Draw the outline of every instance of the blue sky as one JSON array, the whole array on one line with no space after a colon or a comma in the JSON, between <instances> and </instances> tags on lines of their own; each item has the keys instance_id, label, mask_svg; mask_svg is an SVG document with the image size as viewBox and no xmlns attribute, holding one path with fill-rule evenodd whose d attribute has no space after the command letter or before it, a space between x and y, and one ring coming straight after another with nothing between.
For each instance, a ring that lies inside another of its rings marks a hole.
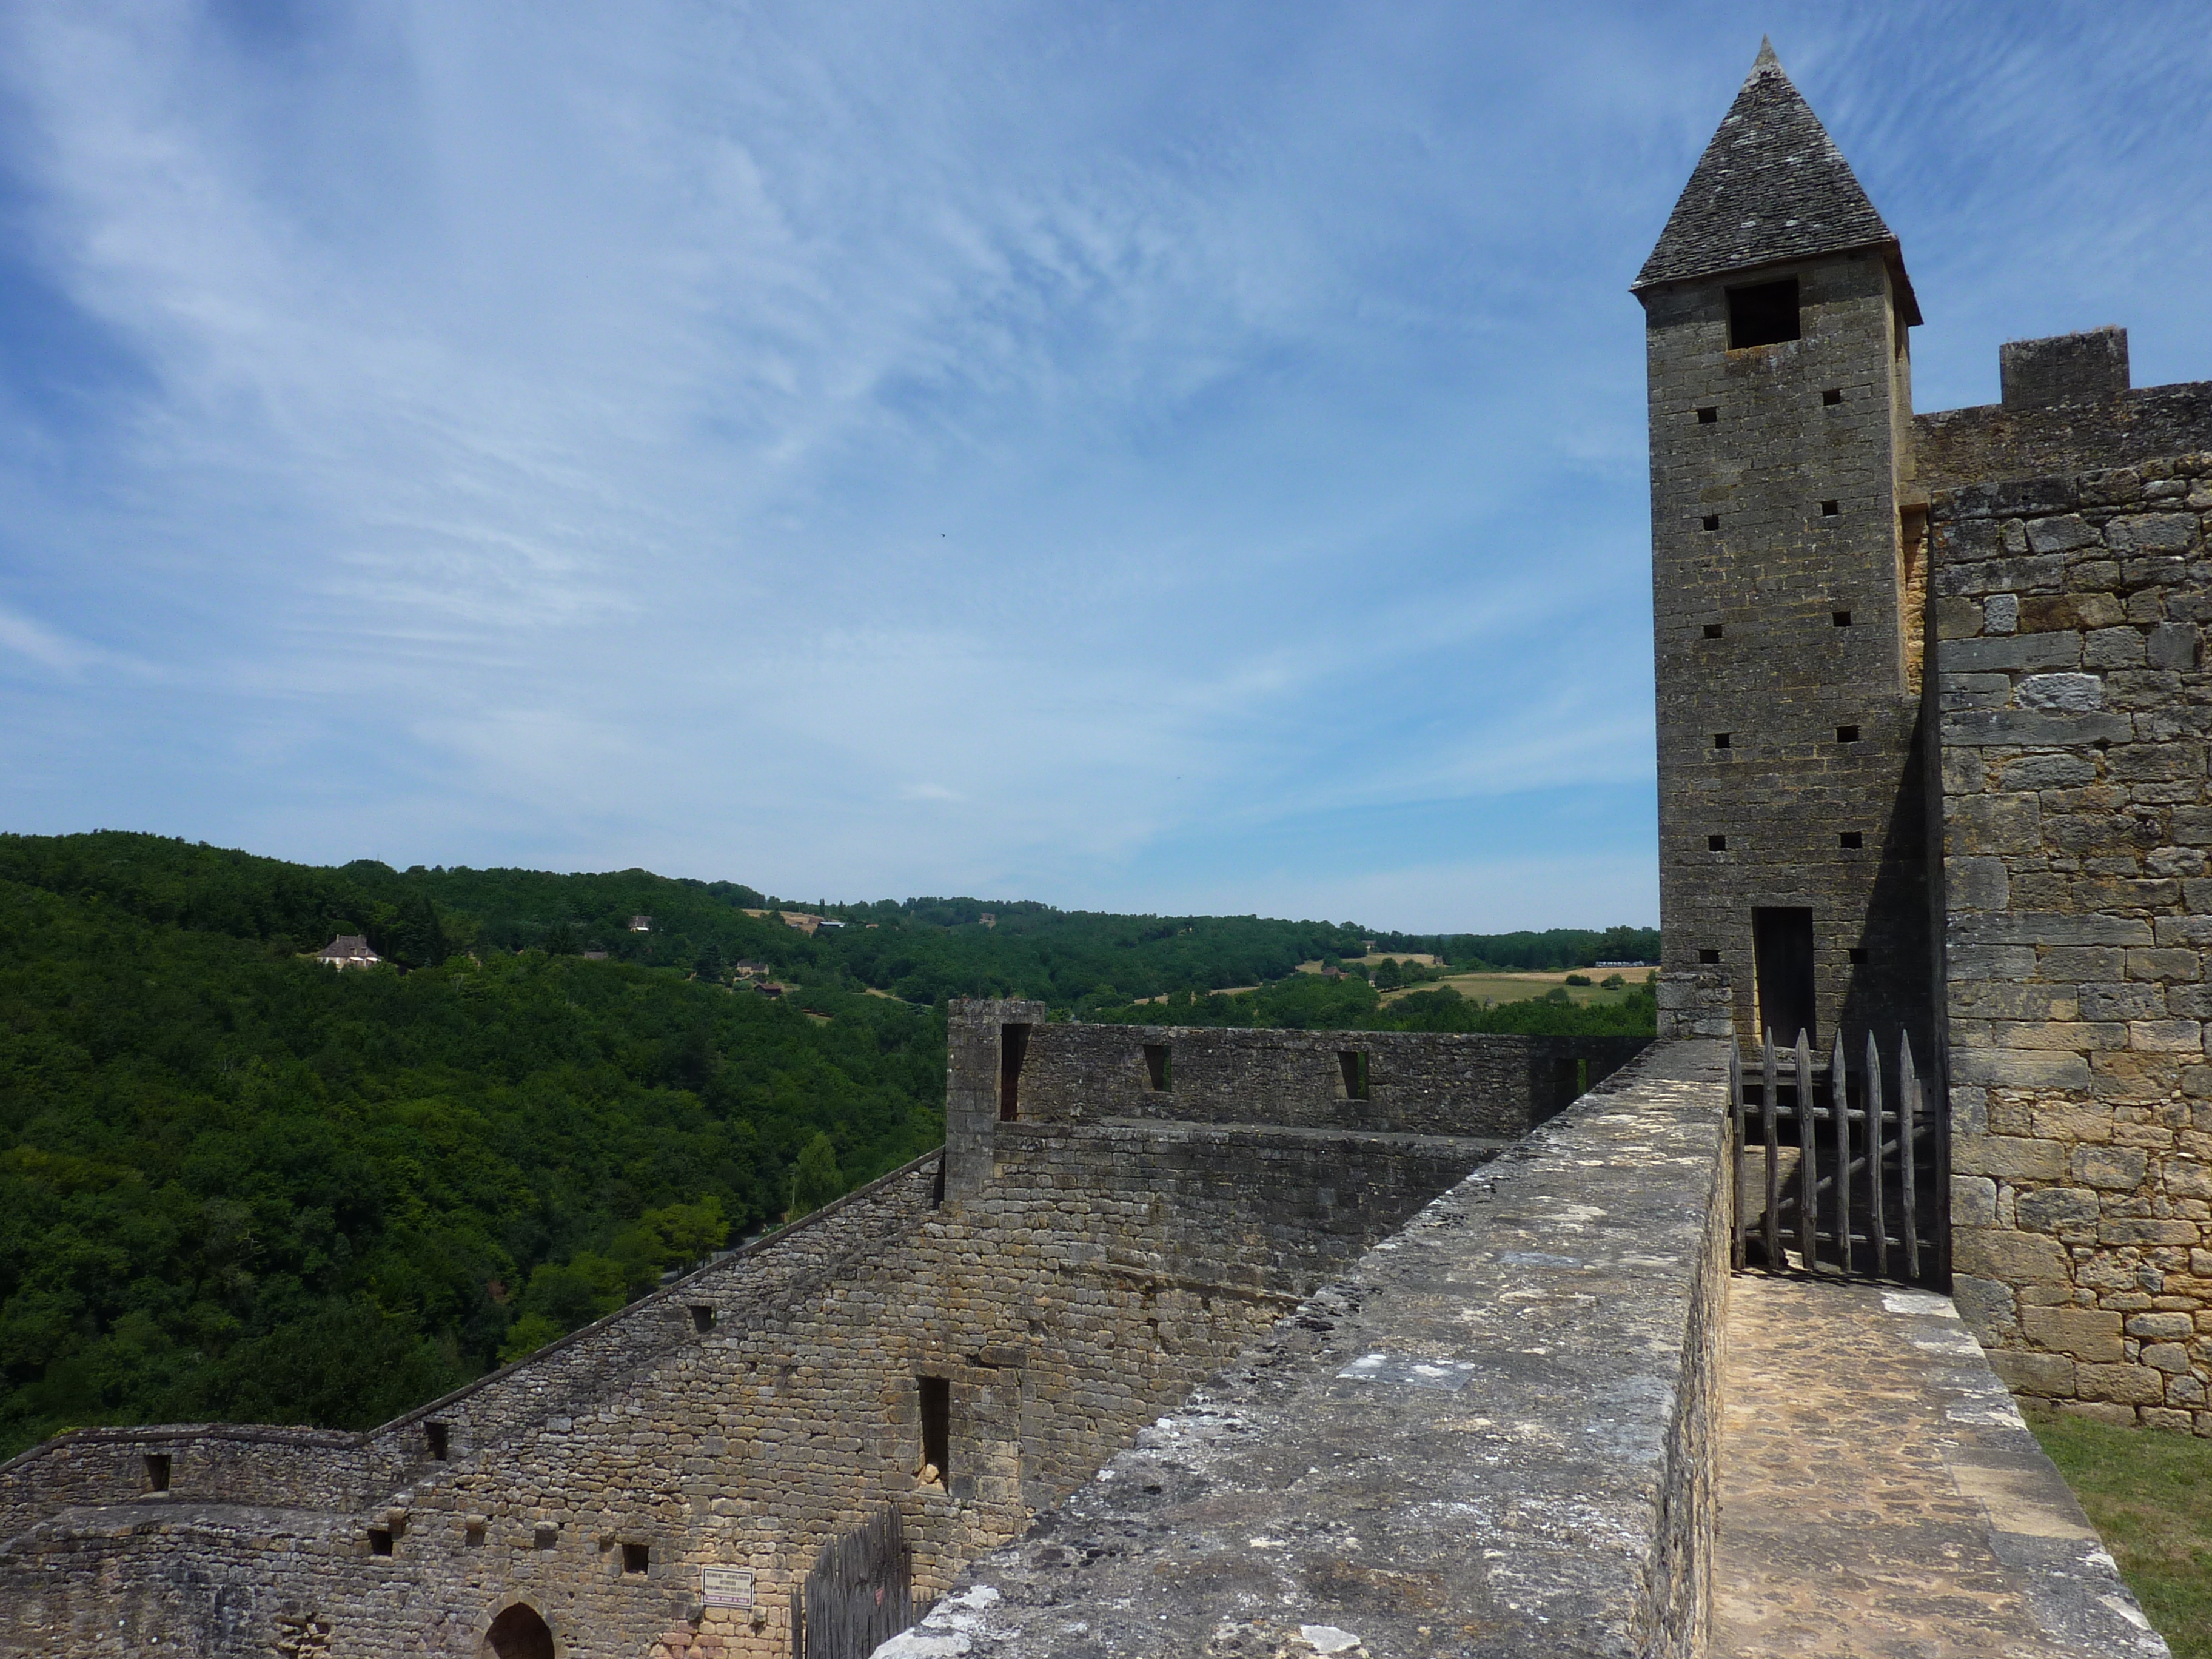
<instances>
[{"instance_id":1,"label":"blue sky","mask_svg":"<svg viewBox=\"0 0 2212 1659\"><path fill-rule=\"evenodd\" d=\"M138 828L311 860L658 869L830 899L958 892L1121 909L1320 915L1426 931L1656 920L1641 313L1625 289L1759 43L1776 47L1902 240L1929 322L1914 337L1919 407L1993 401L1999 340L2124 324L2139 385L2212 376L2212 40L2200 6L1712 4L800 4L11 0L0 26L0 826L24 831Z\"/></svg>"}]
</instances>

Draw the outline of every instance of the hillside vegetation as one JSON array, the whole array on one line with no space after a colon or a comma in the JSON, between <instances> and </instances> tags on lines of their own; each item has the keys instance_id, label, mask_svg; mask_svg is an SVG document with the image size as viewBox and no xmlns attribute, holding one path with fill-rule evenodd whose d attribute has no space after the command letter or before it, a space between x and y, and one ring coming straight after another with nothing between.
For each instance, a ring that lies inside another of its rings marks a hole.
<instances>
[{"instance_id":1,"label":"hillside vegetation","mask_svg":"<svg viewBox=\"0 0 2212 1659\"><path fill-rule=\"evenodd\" d=\"M1356 958L1370 945L1479 960L1472 943L1568 966L1605 951L1656 954L1656 937L1634 930L1415 941L1329 923L1103 915L954 898L836 908L848 926L811 937L752 910L786 908L744 886L619 874L305 866L147 836L0 838L0 1456L68 1425L196 1418L369 1425L616 1308L675 1269L922 1153L941 1138L946 999L1022 994L1049 1002L1056 1018L1438 1030L1650 1030L1649 998L1597 1009L1532 1001L1488 1009L1433 990L1382 1005L1364 967L1338 981L1293 971L1300 963ZM304 955L345 933L366 933L386 966L337 974ZM790 990L774 1000L733 975L738 961L763 962Z\"/></svg>"}]
</instances>

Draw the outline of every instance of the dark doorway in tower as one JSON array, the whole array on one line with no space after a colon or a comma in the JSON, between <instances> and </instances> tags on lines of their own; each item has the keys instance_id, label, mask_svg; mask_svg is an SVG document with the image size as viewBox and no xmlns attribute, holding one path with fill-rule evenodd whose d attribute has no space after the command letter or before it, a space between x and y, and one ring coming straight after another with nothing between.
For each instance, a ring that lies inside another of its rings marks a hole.
<instances>
[{"instance_id":1,"label":"dark doorway in tower","mask_svg":"<svg viewBox=\"0 0 2212 1659\"><path fill-rule=\"evenodd\" d=\"M535 1609L524 1603L515 1603L496 1616L478 1650L478 1659L555 1659L556 1650L550 1629Z\"/></svg>"},{"instance_id":2,"label":"dark doorway in tower","mask_svg":"<svg viewBox=\"0 0 2212 1659\"><path fill-rule=\"evenodd\" d=\"M1778 1047L1793 1045L1800 1029L1807 1034L1811 1048L1817 1053L1820 1042L1815 1022L1815 981L1812 910L1806 907L1757 907L1753 911L1755 977L1759 1029L1754 1042L1771 1032Z\"/></svg>"}]
</instances>

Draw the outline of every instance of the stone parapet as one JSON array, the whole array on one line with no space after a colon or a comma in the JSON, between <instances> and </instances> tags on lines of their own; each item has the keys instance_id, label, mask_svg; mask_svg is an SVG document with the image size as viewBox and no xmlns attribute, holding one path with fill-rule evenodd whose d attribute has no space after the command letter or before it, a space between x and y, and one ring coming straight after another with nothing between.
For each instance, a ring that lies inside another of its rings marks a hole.
<instances>
[{"instance_id":1,"label":"stone parapet","mask_svg":"<svg viewBox=\"0 0 2212 1659\"><path fill-rule=\"evenodd\" d=\"M1522 1144L1429 1204L1407 1226L1278 1322L1266 1340L1168 1414L1015 1543L980 1561L930 1619L882 1651L884 1658L1017 1654L1033 1659L1113 1652L1238 1656L1470 1652L1540 1656L1702 1654L1708 1626L1717 1449L1718 1352L1727 1294L1726 1046L1711 1042L1662 1044Z\"/></svg>"}]
</instances>

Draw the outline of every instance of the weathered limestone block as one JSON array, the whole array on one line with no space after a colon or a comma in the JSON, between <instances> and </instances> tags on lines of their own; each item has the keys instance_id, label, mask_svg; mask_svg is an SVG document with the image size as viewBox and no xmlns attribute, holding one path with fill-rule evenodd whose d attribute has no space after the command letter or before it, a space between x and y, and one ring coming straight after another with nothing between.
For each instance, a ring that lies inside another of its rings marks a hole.
<instances>
[{"instance_id":1,"label":"weathered limestone block","mask_svg":"<svg viewBox=\"0 0 2212 1659\"><path fill-rule=\"evenodd\" d=\"M2077 1370L2077 1383L2087 1398L2113 1398L2112 1394L2091 1391L2087 1369L2088 1364L2108 1364L2117 1367L2124 1358L2122 1316L2100 1310L2051 1307L2022 1309L2021 1325L2027 1337L2045 1349L2070 1355L2086 1364ZM2155 1398L2163 1398L2161 1384Z\"/></svg>"},{"instance_id":2,"label":"weathered limestone block","mask_svg":"<svg viewBox=\"0 0 2212 1659\"><path fill-rule=\"evenodd\" d=\"M1955 1227L1952 1246L1954 1271L2014 1286L2071 1284L2070 1259L2063 1247L2054 1238L2005 1229Z\"/></svg>"},{"instance_id":3,"label":"weathered limestone block","mask_svg":"<svg viewBox=\"0 0 2212 1659\"><path fill-rule=\"evenodd\" d=\"M2101 1212L2096 1191L2079 1188L2052 1188L2022 1194L2016 1201L2015 1211L2018 1226L2027 1230L2094 1239Z\"/></svg>"}]
</instances>

